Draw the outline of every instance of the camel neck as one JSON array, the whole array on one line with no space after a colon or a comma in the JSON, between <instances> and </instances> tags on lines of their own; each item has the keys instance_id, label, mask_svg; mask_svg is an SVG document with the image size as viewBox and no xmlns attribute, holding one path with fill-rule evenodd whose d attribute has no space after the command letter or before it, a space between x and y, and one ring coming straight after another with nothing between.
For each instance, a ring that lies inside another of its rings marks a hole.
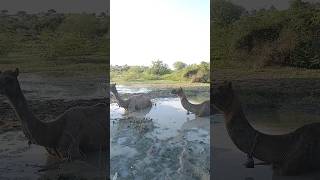
<instances>
[{"instance_id":1,"label":"camel neck","mask_svg":"<svg viewBox=\"0 0 320 180\"><path fill-rule=\"evenodd\" d=\"M126 101L121 98L117 91L115 91L112 93L116 96L115 97L117 100L120 107L127 108L127 104Z\"/></svg>"},{"instance_id":2,"label":"camel neck","mask_svg":"<svg viewBox=\"0 0 320 180\"><path fill-rule=\"evenodd\" d=\"M275 163L281 162L285 158L284 154L286 154L290 148L291 143L295 140L289 135L270 135L264 134L254 129L251 125L246 118L242 109L241 104L238 98L235 95L231 104L228 109L224 111L225 117L225 122L228 133L231 139L236 146L243 152L248 154L252 154L256 158L266 162Z\"/></svg>"},{"instance_id":3,"label":"camel neck","mask_svg":"<svg viewBox=\"0 0 320 180\"><path fill-rule=\"evenodd\" d=\"M234 99L230 107L226 112L225 110L225 121L227 130L229 135L236 146L242 151L246 153L250 153L251 150L254 143L255 136L262 134L260 133L253 128L246 118L244 114L240 103L237 97L234 97Z\"/></svg>"},{"instance_id":4,"label":"camel neck","mask_svg":"<svg viewBox=\"0 0 320 180\"><path fill-rule=\"evenodd\" d=\"M16 95L9 95L7 96L16 113L22 124L22 127L24 132L28 139L32 141L34 143L41 145L43 144L41 138L44 134L40 134L41 130L45 132L45 124L35 117L35 115L31 112L29 108L26 100L21 90L21 88Z\"/></svg>"},{"instance_id":5,"label":"camel neck","mask_svg":"<svg viewBox=\"0 0 320 180\"><path fill-rule=\"evenodd\" d=\"M184 95L180 97L181 103L184 108L189 111L193 113L196 113L197 111L196 105L189 102L186 96Z\"/></svg>"}]
</instances>

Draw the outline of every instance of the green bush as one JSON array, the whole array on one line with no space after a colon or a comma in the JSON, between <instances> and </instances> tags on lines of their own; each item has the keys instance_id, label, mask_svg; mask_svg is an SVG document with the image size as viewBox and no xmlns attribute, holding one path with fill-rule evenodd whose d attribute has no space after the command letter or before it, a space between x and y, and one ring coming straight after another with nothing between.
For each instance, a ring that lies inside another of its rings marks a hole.
<instances>
[{"instance_id":1,"label":"green bush","mask_svg":"<svg viewBox=\"0 0 320 180\"><path fill-rule=\"evenodd\" d=\"M308 68L320 68L320 54L318 50L320 47L320 3L315 4L298 0L294 0L291 4L290 8L285 10L277 10L274 8L258 10L250 13L244 13L239 17L234 15L237 13L225 14L223 19L228 20L232 23L217 23L216 18L211 22L213 26L211 40L212 44L211 51L211 61L217 65L238 65L256 67L272 66L274 65L299 67ZM232 7L229 2L219 4L226 7L221 8Z\"/></svg>"},{"instance_id":2,"label":"green bush","mask_svg":"<svg viewBox=\"0 0 320 180\"><path fill-rule=\"evenodd\" d=\"M16 44L14 37L11 35L7 33L0 33L0 56L6 56L11 52L12 52L15 47L15 42Z\"/></svg>"}]
</instances>

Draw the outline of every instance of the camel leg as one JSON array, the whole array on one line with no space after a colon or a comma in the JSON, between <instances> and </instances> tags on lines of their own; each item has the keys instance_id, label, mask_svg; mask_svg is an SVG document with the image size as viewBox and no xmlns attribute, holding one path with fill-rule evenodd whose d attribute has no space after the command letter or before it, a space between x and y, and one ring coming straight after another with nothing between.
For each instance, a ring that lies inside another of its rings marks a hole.
<instances>
[{"instance_id":1,"label":"camel leg","mask_svg":"<svg viewBox=\"0 0 320 180\"><path fill-rule=\"evenodd\" d=\"M132 100L129 104L128 108L129 112L130 110L131 112L136 110L136 103L133 101Z\"/></svg>"},{"instance_id":2,"label":"camel leg","mask_svg":"<svg viewBox=\"0 0 320 180\"><path fill-rule=\"evenodd\" d=\"M68 132L64 132L59 143L59 149L62 153L63 154L63 158L65 158L70 161L71 161L74 159L82 159L84 158L81 153L79 147L79 136L77 135L72 135L72 133Z\"/></svg>"}]
</instances>

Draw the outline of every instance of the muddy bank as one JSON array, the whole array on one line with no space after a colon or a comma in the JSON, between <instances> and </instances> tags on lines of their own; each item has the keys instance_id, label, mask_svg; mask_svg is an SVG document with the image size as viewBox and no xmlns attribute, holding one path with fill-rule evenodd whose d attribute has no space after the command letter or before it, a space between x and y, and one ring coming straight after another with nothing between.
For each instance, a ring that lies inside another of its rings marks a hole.
<instances>
[{"instance_id":1,"label":"muddy bank","mask_svg":"<svg viewBox=\"0 0 320 180\"><path fill-rule=\"evenodd\" d=\"M130 91L125 90L122 92L121 88L118 88L118 90L121 95L121 97L125 99L131 96L136 95L144 94L146 96L152 99L161 98L169 98L178 97L175 95L171 94L171 91L175 88L179 88L179 87L167 85L168 86L157 86L157 87L137 85L138 86L123 86L119 85L124 89L130 89ZM184 87L183 89L187 97L193 97L193 99L196 99L200 101L208 100L210 97L209 87L203 86L199 86L201 87ZM115 103L116 101L113 95L111 96L110 97L111 103ZM119 86L118 84L117 87Z\"/></svg>"},{"instance_id":2,"label":"muddy bank","mask_svg":"<svg viewBox=\"0 0 320 180\"><path fill-rule=\"evenodd\" d=\"M242 79L228 79L228 81L232 81L234 89L237 94L242 102L244 109L249 110L259 109L264 108L272 108L280 110L295 109L312 113L320 114L318 110L320 107L320 78L291 78L269 79L264 78L258 79L250 78L246 78ZM213 83L213 86L223 81L222 80L218 80Z\"/></svg>"}]
</instances>

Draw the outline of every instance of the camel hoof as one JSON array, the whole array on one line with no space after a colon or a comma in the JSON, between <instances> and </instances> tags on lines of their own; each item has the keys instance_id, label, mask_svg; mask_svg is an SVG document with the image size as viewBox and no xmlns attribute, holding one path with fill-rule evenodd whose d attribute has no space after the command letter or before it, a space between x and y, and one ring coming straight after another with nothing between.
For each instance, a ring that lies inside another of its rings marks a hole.
<instances>
[{"instance_id":1,"label":"camel hoof","mask_svg":"<svg viewBox=\"0 0 320 180\"><path fill-rule=\"evenodd\" d=\"M248 168L254 168L254 163L253 159L248 159L247 162L244 163L245 167Z\"/></svg>"},{"instance_id":2,"label":"camel hoof","mask_svg":"<svg viewBox=\"0 0 320 180\"><path fill-rule=\"evenodd\" d=\"M32 143L30 139L28 142L28 146L30 147Z\"/></svg>"}]
</instances>

